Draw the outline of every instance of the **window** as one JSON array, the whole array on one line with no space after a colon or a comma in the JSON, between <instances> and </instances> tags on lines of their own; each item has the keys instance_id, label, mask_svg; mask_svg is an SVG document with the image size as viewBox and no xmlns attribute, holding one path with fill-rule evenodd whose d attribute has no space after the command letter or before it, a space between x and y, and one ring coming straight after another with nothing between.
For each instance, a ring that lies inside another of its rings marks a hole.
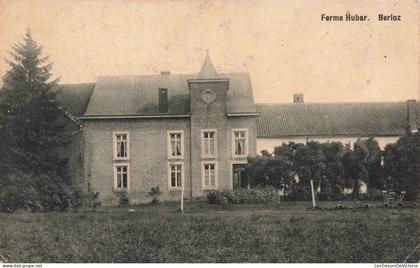
<instances>
[{"instance_id":1,"label":"window","mask_svg":"<svg viewBox=\"0 0 420 268\"><path fill-rule=\"evenodd\" d=\"M248 153L248 149L247 130L243 129L239 130L233 130L233 155L236 156L246 156Z\"/></svg>"},{"instance_id":2,"label":"window","mask_svg":"<svg viewBox=\"0 0 420 268\"><path fill-rule=\"evenodd\" d=\"M183 181L183 167L182 163L174 163L169 165L169 189L181 189Z\"/></svg>"},{"instance_id":3,"label":"window","mask_svg":"<svg viewBox=\"0 0 420 268\"><path fill-rule=\"evenodd\" d=\"M128 159L129 157L129 136L128 132L117 132L119 133L114 133L114 159L118 160L121 159Z\"/></svg>"},{"instance_id":4,"label":"window","mask_svg":"<svg viewBox=\"0 0 420 268\"><path fill-rule=\"evenodd\" d=\"M206 162L202 164L202 185L204 190L208 190L217 189L217 166L216 162Z\"/></svg>"},{"instance_id":5,"label":"window","mask_svg":"<svg viewBox=\"0 0 420 268\"><path fill-rule=\"evenodd\" d=\"M183 142L183 131L168 131L168 158L176 159L177 158L183 158L184 153Z\"/></svg>"},{"instance_id":6,"label":"window","mask_svg":"<svg viewBox=\"0 0 420 268\"><path fill-rule=\"evenodd\" d=\"M122 190L129 190L129 165L127 164L115 164L114 167L114 189L119 191Z\"/></svg>"},{"instance_id":7,"label":"window","mask_svg":"<svg viewBox=\"0 0 420 268\"><path fill-rule=\"evenodd\" d=\"M217 139L216 130L202 130L201 134L202 138L202 157L216 157L217 153Z\"/></svg>"}]
</instances>

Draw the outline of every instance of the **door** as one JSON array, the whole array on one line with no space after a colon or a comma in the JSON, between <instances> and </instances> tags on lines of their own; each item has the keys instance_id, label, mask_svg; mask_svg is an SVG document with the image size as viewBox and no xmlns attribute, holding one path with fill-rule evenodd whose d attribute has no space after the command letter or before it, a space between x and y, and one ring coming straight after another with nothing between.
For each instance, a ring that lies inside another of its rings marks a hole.
<instances>
[{"instance_id":1,"label":"door","mask_svg":"<svg viewBox=\"0 0 420 268\"><path fill-rule=\"evenodd\" d=\"M234 164L232 165L232 169L233 175L232 173L233 183L233 189L244 188L248 188L250 187L248 181L245 171L245 164Z\"/></svg>"}]
</instances>

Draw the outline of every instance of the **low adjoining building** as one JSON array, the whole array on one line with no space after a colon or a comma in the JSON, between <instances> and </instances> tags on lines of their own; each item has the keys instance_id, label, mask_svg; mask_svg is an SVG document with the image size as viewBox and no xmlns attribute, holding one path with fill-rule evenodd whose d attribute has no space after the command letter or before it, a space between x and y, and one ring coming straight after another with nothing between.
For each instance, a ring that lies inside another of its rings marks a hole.
<instances>
[{"instance_id":1,"label":"low adjoining building","mask_svg":"<svg viewBox=\"0 0 420 268\"><path fill-rule=\"evenodd\" d=\"M272 152L274 147L290 142L303 143L310 141L326 142L331 141L336 141L352 147L355 141L360 138L375 137L382 149L388 144L396 141L406 133L416 133L420 128L420 104L413 100L401 102L343 103L304 103L302 93L294 96L294 103L256 104L256 110L260 115L257 120L257 151L265 150Z\"/></svg>"}]
</instances>

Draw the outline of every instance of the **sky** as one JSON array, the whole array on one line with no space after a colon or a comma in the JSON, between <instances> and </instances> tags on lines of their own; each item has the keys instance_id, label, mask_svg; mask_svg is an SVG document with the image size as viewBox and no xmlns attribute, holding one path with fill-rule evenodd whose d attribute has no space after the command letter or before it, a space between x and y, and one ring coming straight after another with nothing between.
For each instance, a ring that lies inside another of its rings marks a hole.
<instances>
[{"instance_id":1,"label":"sky","mask_svg":"<svg viewBox=\"0 0 420 268\"><path fill-rule=\"evenodd\" d=\"M0 58L8 58L12 44L21 40L27 28L31 29L34 39L41 45L53 64L53 75L60 78L61 83L95 82L97 77L103 75L132 75L155 74L169 70L172 74L183 73L198 73L207 48L213 63L219 72L250 72L255 102L292 102L293 93L303 93L305 102L370 102L420 100L419 58L420 38L419 29L420 3L413 0L399 1L379 0L365 1L297 0L293 1L265 0L187 0L181 1L127 0L0 0ZM321 14L345 16L346 13L369 16L368 22L331 22L321 21ZM378 14L391 15L401 15L401 21L378 21ZM4 75L8 68L7 64L0 62L0 76Z\"/></svg>"}]
</instances>

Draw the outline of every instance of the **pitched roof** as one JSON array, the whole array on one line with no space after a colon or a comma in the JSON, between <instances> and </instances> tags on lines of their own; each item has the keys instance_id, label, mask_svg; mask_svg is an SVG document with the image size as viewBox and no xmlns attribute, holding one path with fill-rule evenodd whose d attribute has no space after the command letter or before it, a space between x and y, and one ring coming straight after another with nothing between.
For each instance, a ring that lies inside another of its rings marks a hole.
<instances>
[{"instance_id":1,"label":"pitched roof","mask_svg":"<svg viewBox=\"0 0 420 268\"><path fill-rule=\"evenodd\" d=\"M316 103L294 104L257 104L256 108L260 115L257 121L257 137L271 138L289 136L321 136L325 135L334 136L334 135L341 136L398 136L404 134L407 126L407 107L405 102L383 103ZM417 102L417 127L420 128L420 104Z\"/></svg>"},{"instance_id":2,"label":"pitched roof","mask_svg":"<svg viewBox=\"0 0 420 268\"><path fill-rule=\"evenodd\" d=\"M102 76L98 78L96 85L84 116L135 115L151 115L158 114L158 88L168 88L168 114L189 114L190 110L190 100L187 80L197 78L197 74L168 74L160 75L128 76ZM228 78L230 82L227 94L227 109L229 113L255 112L255 107L252 93L250 77L248 73L229 73L227 74L220 74L220 78Z\"/></svg>"},{"instance_id":3,"label":"pitched roof","mask_svg":"<svg viewBox=\"0 0 420 268\"><path fill-rule=\"evenodd\" d=\"M62 84L57 86L57 93L56 98L57 102L65 108L67 112L69 112L73 116L78 117L82 116L85 112L87 107L94 88L96 83L82 83L80 84Z\"/></svg>"}]
</instances>

